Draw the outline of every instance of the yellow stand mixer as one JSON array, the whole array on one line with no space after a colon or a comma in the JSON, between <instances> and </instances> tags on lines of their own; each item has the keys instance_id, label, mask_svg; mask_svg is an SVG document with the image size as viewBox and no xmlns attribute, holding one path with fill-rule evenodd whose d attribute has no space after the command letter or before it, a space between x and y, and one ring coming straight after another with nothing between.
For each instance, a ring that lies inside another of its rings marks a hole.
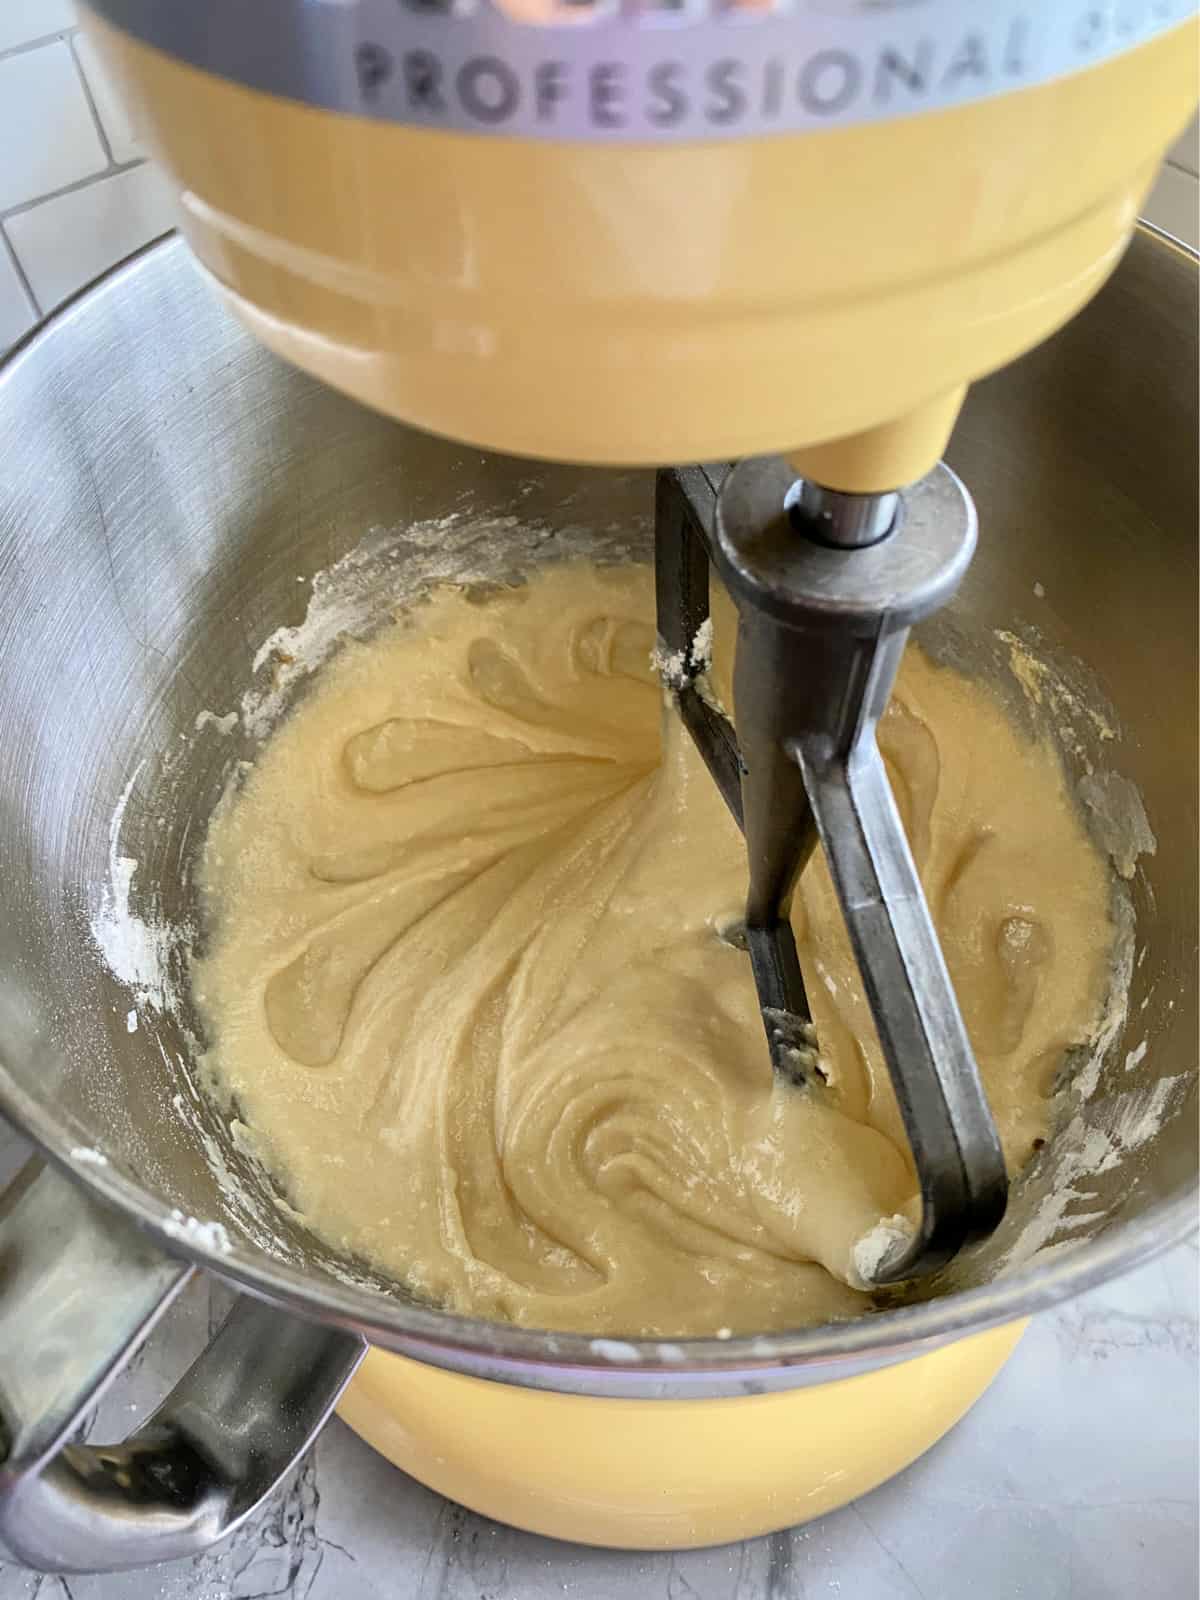
<instances>
[{"instance_id":1,"label":"yellow stand mixer","mask_svg":"<svg viewBox=\"0 0 1200 1600\"><path fill-rule=\"evenodd\" d=\"M563 461L660 467L656 546L660 637L678 707L747 838L751 884L745 931L775 1068L819 1085L819 1063L786 910L795 876L818 839L828 856L904 1115L923 1194L921 1226L869 1264L878 1285L933 1272L1004 1213L1005 1170L959 1013L873 739L910 626L950 597L975 547L974 511L962 485L938 463L968 383L1042 340L1089 299L1118 261L1160 157L1195 100L1196 24L1183 0L859 2L855 0L329 0L212 0L201 8L143 0L88 0L87 20L151 147L179 189L183 232L233 310L270 348L372 406L419 426L494 450ZM701 1402L607 1399L509 1389L373 1351L341 1405L348 1422L414 1475L477 1509L561 1537L640 1546L715 1543L815 1516L857 1495L925 1450L978 1397L1020 1335L1011 1325L880 1370L789 1393ZM711 562L739 609L735 733L699 691ZM487 1461L480 1439L511 1440L502 1464Z\"/></svg>"}]
</instances>

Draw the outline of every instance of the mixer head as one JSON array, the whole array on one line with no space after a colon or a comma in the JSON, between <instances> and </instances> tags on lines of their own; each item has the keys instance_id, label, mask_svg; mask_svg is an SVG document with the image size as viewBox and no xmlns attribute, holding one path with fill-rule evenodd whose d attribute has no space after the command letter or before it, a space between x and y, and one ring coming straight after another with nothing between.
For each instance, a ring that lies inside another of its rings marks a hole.
<instances>
[{"instance_id":1,"label":"mixer head","mask_svg":"<svg viewBox=\"0 0 1200 1600\"><path fill-rule=\"evenodd\" d=\"M750 877L744 933L774 1069L816 1095L824 1092L819 1050L789 914L794 883L819 841L826 855L906 1129L921 1186L922 1216L914 1235L886 1251L871 1276L879 1286L927 1275L942 1267L962 1246L991 1232L1004 1214L1008 1188L1003 1157L960 1011L878 748L874 731L890 695L910 627L950 599L970 562L976 539L975 509L962 483L943 465L905 494L842 494L802 480L782 458L767 456L724 467L697 467L658 474L655 553L660 656L679 712L745 837ZM739 613L733 689L736 730L704 683L710 661L709 564L716 567Z\"/></svg>"}]
</instances>

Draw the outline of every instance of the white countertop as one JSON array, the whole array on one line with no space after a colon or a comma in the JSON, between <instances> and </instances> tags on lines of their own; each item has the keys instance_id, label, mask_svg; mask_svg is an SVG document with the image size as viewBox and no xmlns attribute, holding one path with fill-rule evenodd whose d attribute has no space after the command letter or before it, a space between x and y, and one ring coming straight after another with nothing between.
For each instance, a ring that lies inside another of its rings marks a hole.
<instances>
[{"instance_id":1,"label":"white countertop","mask_svg":"<svg viewBox=\"0 0 1200 1600\"><path fill-rule=\"evenodd\" d=\"M11 1565L0 1565L0 1600L411 1600L877 1600L1129 1600L1191 1600L1198 1592L1198 1247L1196 1241L1034 1322L1006 1369L966 1419L907 1472L857 1503L818 1522L743 1544L670 1556L598 1551L561 1544L490 1523L428 1491L382 1460L335 1420L286 1487L230 1539L208 1555L131 1574L42 1580ZM90 1436L112 1440L132 1428L195 1355L228 1305L227 1290L195 1279L106 1397Z\"/></svg>"}]
</instances>

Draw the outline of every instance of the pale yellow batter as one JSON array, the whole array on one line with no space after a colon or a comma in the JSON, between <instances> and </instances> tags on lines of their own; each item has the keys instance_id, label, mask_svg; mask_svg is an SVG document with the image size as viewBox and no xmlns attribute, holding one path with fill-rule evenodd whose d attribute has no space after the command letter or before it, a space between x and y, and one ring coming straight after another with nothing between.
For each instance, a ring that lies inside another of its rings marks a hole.
<instances>
[{"instance_id":1,"label":"pale yellow batter","mask_svg":"<svg viewBox=\"0 0 1200 1600\"><path fill-rule=\"evenodd\" d=\"M630 1335L773 1330L862 1310L852 1249L881 1218L916 1206L916 1187L899 1119L822 859L806 869L796 923L829 1087L801 1090L772 1079L747 958L717 935L741 913L745 876L741 838L652 673L653 581L647 568L552 567L484 603L448 588L369 645L350 645L272 739L211 827L203 871L214 936L194 986L212 1041L208 1062L293 1204L322 1236L448 1307L538 1326ZM1067 1048L1090 1038L1103 995L1111 945L1107 870L1080 827L1053 752L1020 736L988 692L910 649L879 735L1012 1169L1021 1166L1044 1131L1048 1085Z\"/></svg>"}]
</instances>

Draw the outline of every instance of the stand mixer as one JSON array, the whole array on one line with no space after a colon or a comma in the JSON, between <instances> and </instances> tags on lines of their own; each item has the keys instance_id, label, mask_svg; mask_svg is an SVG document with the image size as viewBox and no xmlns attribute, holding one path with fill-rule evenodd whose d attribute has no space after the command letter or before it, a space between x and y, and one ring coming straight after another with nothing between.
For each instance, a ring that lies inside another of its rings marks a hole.
<instances>
[{"instance_id":1,"label":"stand mixer","mask_svg":"<svg viewBox=\"0 0 1200 1600\"><path fill-rule=\"evenodd\" d=\"M660 476L656 542L658 633L680 711L745 836L751 873L745 932L774 1068L820 1086L819 1056L788 914L793 883L818 840L827 854L921 1181L922 1221L863 1266L876 1285L932 1273L1004 1215L1007 1176L971 1049L874 739L911 626L951 597L975 547L975 513L965 488L936 465L969 381L1043 337L1093 293L1116 262L1158 159L1191 105L1193 35L1182 0L1091 8L956 3L750 5L558 0L304 6L224 1L197 11L130 0L90 0L97 37L161 160L180 182L184 232L236 311L269 346L390 414L483 446L566 460L661 465L727 453L751 456L726 475L696 467ZM711 558L739 608L734 731L699 688Z\"/></svg>"},{"instance_id":2,"label":"stand mixer","mask_svg":"<svg viewBox=\"0 0 1200 1600\"><path fill-rule=\"evenodd\" d=\"M268 347L381 411L470 444L563 462L656 466L656 598L662 663L679 712L746 839L750 878L744 936L775 1069L822 1093L822 1069L788 916L792 886L813 848L825 850L908 1133L923 1198L919 1225L862 1256L863 1282L880 1286L929 1275L997 1225L1006 1203L1005 1169L968 1040L874 739L910 628L950 598L972 559L977 529L968 491L939 461L968 384L1046 337L1089 299L1118 262L1159 159L1193 105L1196 31L1189 4L919 4L704 5L538 0L323 4L214 0L201 9L142 0L87 0L87 21L150 146L177 187L184 235L228 305ZM720 576L739 614L732 720L708 687L710 567Z\"/></svg>"}]
</instances>

